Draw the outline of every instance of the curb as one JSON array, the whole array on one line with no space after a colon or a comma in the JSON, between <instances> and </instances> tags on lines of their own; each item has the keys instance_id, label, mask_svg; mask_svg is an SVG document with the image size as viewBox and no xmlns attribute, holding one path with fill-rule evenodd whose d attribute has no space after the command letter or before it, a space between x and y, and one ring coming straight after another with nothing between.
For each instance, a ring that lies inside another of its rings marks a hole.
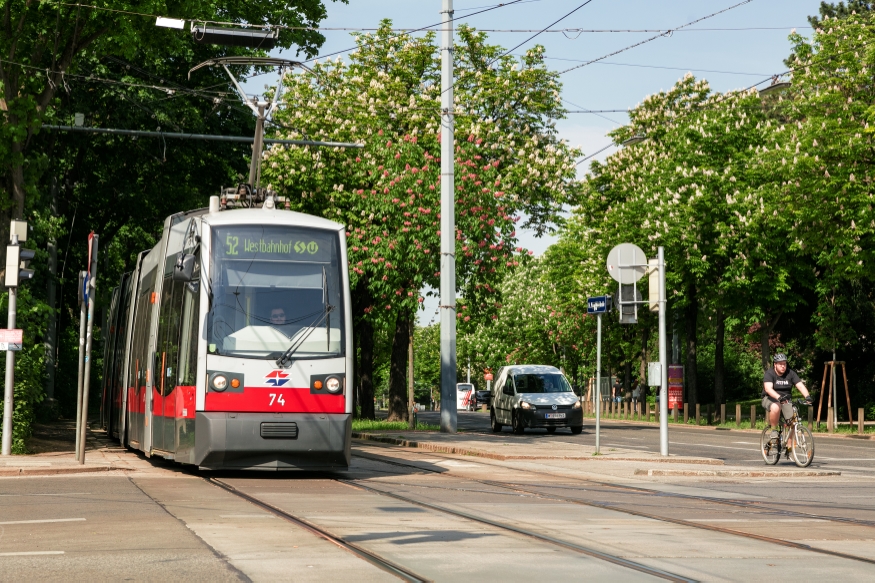
<instances>
[{"instance_id":1,"label":"curb","mask_svg":"<svg viewBox=\"0 0 875 583\"><path fill-rule=\"evenodd\" d=\"M61 467L53 468L49 467L27 468L26 467L0 468L0 477L44 476L86 473L106 472L118 469L110 466L80 466Z\"/></svg>"},{"instance_id":2,"label":"curb","mask_svg":"<svg viewBox=\"0 0 875 583\"><path fill-rule=\"evenodd\" d=\"M680 458L676 457L660 458L625 457L589 456L526 455L502 454L462 447L442 445L429 442L422 442L382 435L353 432L352 437L359 440L379 442L388 444L421 449L438 453L444 453L477 457L499 460L538 460L545 459L591 461L612 461L650 463L676 463L702 465L724 465L723 460L707 458Z\"/></svg>"},{"instance_id":3,"label":"curb","mask_svg":"<svg viewBox=\"0 0 875 583\"><path fill-rule=\"evenodd\" d=\"M677 428L708 431L726 431L741 432L755 434L759 434L763 431L760 429L753 430L748 428L733 427L701 426L669 423L669 428L677 427ZM868 440L875 441L875 435L839 434L832 434L820 432L812 432L814 437L849 439L866 441ZM651 427L659 427L658 423L616 419L607 419L603 417L601 422L619 423L638 426ZM593 422L595 418L590 418Z\"/></svg>"},{"instance_id":4,"label":"curb","mask_svg":"<svg viewBox=\"0 0 875 583\"><path fill-rule=\"evenodd\" d=\"M840 476L842 472L836 471L804 470L797 471L789 470L692 470L670 469L636 469L633 475L650 476L662 476L719 477L735 478L740 477L751 478L766 477L770 478L783 477L817 477Z\"/></svg>"}]
</instances>

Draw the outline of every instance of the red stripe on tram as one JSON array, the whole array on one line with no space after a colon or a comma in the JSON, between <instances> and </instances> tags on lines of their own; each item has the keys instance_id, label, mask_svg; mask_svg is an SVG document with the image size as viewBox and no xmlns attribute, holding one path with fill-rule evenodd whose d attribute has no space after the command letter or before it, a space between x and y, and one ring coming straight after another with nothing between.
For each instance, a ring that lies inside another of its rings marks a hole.
<instances>
[{"instance_id":1,"label":"red stripe on tram","mask_svg":"<svg viewBox=\"0 0 875 583\"><path fill-rule=\"evenodd\" d=\"M346 408L345 398L343 394L335 395L327 394L311 394L310 388L262 387L244 387L243 392L208 392L205 397L205 411L222 412L277 412L300 413L344 413Z\"/></svg>"}]
</instances>

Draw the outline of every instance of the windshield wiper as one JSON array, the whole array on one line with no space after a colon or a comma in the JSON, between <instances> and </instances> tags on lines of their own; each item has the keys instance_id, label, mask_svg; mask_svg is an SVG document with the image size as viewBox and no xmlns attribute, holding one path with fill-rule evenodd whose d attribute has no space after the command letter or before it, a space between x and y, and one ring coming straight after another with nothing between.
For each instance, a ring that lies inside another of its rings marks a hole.
<instances>
[{"instance_id":1,"label":"windshield wiper","mask_svg":"<svg viewBox=\"0 0 875 583\"><path fill-rule=\"evenodd\" d=\"M284 354L277 359L276 363L278 367L285 368L290 362L292 357L295 353L303 344L312 333L316 329L320 326L323 321L327 320L331 311L335 308L330 304L325 306L325 310L320 318L311 326L309 326L307 332L301 335L289 348ZM328 329L327 332L331 333Z\"/></svg>"}]
</instances>

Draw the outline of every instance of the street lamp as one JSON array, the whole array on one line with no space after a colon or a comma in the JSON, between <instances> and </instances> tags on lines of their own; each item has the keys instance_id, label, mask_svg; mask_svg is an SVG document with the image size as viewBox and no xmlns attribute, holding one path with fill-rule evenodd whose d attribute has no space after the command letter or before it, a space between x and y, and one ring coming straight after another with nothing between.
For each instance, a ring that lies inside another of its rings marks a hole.
<instances>
[{"instance_id":1,"label":"street lamp","mask_svg":"<svg viewBox=\"0 0 875 583\"><path fill-rule=\"evenodd\" d=\"M649 138L643 134L636 134L620 143L620 146L627 147L641 143L647 140Z\"/></svg>"}]
</instances>

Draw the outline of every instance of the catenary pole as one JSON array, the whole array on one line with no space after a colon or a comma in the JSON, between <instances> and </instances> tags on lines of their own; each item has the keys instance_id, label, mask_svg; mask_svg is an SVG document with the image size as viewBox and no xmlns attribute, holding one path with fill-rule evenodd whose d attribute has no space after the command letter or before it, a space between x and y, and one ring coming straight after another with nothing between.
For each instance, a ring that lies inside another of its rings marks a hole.
<instances>
[{"instance_id":1,"label":"catenary pole","mask_svg":"<svg viewBox=\"0 0 875 583\"><path fill-rule=\"evenodd\" d=\"M6 350L6 363L4 393L4 406L2 428L2 444L0 444L0 454L7 456L11 455L13 413L15 352L11 350ZM7 328L11 330L16 327L17 303L17 287L8 287L8 319ZM18 244L18 235L13 233L11 242L12 246Z\"/></svg>"},{"instance_id":2,"label":"catenary pole","mask_svg":"<svg viewBox=\"0 0 875 583\"><path fill-rule=\"evenodd\" d=\"M668 355L666 321L667 302L666 297L666 279L664 253L664 247L658 247L659 289L659 347L660 369L660 400L659 404L660 416L660 455L669 456L668 425L668 398L667 394L668 382Z\"/></svg>"},{"instance_id":3,"label":"catenary pole","mask_svg":"<svg viewBox=\"0 0 875 583\"><path fill-rule=\"evenodd\" d=\"M596 410L596 424L595 453L600 454L600 419L601 397L600 389L601 385L601 357L602 335L602 315L600 312L597 316L597 359L596 384L595 396L596 398L595 406Z\"/></svg>"},{"instance_id":4,"label":"catenary pole","mask_svg":"<svg viewBox=\"0 0 875 583\"><path fill-rule=\"evenodd\" d=\"M456 335L455 276L454 165L453 71L453 0L443 0L441 44L442 71L441 76L441 210L440 313L441 399L440 432L455 433L457 429L456 376L457 372Z\"/></svg>"},{"instance_id":5,"label":"catenary pole","mask_svg":"<svg viewBox=\"0 0 875 583\"><path fill-rule=\"evenodd\" d=\"M77 293L81 293L82 297L80 301L80 318L78 364L77 387L77 408L75 442L75 459L80 460L80 443L79 436L81 432L82 405L85 353L85 342L87 319L87 305L84 298L86 294L84 287L88 285L87 271L80 272L79 283L80 288Z\"/></svg>"},{"instance_id":6,"label":"catenary pole","mask_svg":"<svg viewBox=\"0 0 875 583\"><path fill-rule=\"evenodd\" d=\"M79 463L84 465L88 414L88 406L90 383L91 358L95 304L98 249L98 235L93 235L91 262L89 268L90 274L88 283L87 322L82 398L81 428L78 436L79 444Z\"/></svg>"}]
</instances>

